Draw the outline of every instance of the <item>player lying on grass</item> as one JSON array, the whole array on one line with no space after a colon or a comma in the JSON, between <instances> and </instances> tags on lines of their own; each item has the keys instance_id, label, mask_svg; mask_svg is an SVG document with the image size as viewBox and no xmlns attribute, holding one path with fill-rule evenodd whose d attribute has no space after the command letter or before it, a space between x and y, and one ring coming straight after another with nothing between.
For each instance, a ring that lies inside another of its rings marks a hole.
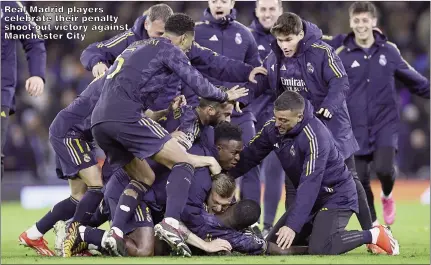
<instances>
[{"instance_id":1,"label":"player lying on grass","mask_svg":"<svg viewBox=\"0 0 431 265\"><path fill-rule=\"evenodd\" d=\"M390 232L386 227L380 226L364 231L346 231L345 229L352 214L358 211L358 198L356 192L355 182L336 146L333 137L326 127L319 119L315 117L313 107L300 94L290 91L285 91L276 100L274 105L274 119L268 121L264 127L241 153L241 159L235 168L230 172L233 176L238 177L261 162L274 149L289 179L297 190L295 201L279 225L272 230L267 239L284 249L296 244L309 245L308 254L333 255L347 252L364 244L375 244L391 255L399 255L399 245Z\"/></svg>"},{"instance_id":2,"label":"player lying on grass","mask_svg":"<svg viewBox=\"0 0 431 265\"><path fill-rule=\"evenodd\" d=\"M155 244L157 244L157 240L154 235L154 225L163 220L163 208L157 205L155 190L154 192L151 188L139 202L138 206L131 219L126 221L124 238L118 246L111 248L118 242L107 236L109 232L100 229L88 226L79 226L79 235L75 243L76 248L71 249L74 255L78 255L87 249L91 243L91 249L95 249L101 253L114 256L123 256L144 257L158 255L164 255L171 252L169 245L158 242L158 251L155 252ZM129 182L129 178L125 171L120 169L116 171L107 184L105 194L105 205L112 214L115 210L122 191ZM189 234L186 243L194 246L206 252L231 251L230 244L224 240L217 240L210 242L205 241L188 231L185 226L181 226L181 229ZM56 233L56 242L61 242L64 238L64 232ZM55 225L58 227L65 227L66 225L62 220ZM215 179L215 185L218 185Z\"/></svg>"}]
</instances>

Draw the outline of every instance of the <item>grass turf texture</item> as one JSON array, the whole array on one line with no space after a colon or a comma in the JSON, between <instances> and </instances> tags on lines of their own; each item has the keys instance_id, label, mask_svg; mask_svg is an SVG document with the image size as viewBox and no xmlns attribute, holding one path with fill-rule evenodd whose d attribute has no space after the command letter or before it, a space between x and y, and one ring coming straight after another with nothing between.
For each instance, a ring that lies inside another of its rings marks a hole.
<instances>
[{"instance_id":1,"label":"grass turf texture","mask_svg":"<svg viewBox=\"0 0 431 265\"><path fill-rule=\"evenodd\" d=\"M430 207L413 202L399 202L397 204L397 218L395 224L391 227L394 234L399 241L401 254L397 256L375 255L367 253L365 245L346 254L335 256L224 256L184 258L180 257L129 258L98 257L75 257L67 259L59 257L38 257L32 249L22 247L18 243L18 236L47 212L50 209L40 210L25 210L16 203L2 203L1 208L1 263L6 264L91 264L139 264L143 263L154 264L172 263L179 264L271 264L277 263L306 264L318 263L323 264L331 263L350 264L400 264L404 263L417 264L430 264L430 229ZM45 236L49 243L50 248L53 249L54 235L51 229ZM349 224L348 229L359 229L359 225L354 215ZM282 204L278 210L277 217L282 215ZM379 217L381 215L381 208L377 208ZM380 207L379 201L376 206Z\"/></svg>"}]
</instances>

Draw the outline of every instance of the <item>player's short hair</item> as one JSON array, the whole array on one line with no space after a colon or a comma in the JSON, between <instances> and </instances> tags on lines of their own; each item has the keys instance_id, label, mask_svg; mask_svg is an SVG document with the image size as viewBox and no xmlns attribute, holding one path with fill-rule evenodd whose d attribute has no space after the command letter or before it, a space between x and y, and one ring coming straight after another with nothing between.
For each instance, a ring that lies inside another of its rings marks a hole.
<instances>
[{"instance_id":1,"label":"player's short hair","mask_svg":"<svg viewBox=\"0 0 431 265\"><path fill-rule=\"evenodd\" d=\"M205 108L211 106L214 108L223 107L230 104L234 105L236 103L233 101L228 101L221 103L220 102L204 98L200 98L199 105L200 108ZM219 89L225 92L229 89L225 87L220 85L216 85Z\"/></svg>"},{"instance_id":2,"label":"player's short hair","mask_svg":"<svg viewBox=\"0 0 431 265\"><path fill-rule=\"evenodd\" d=\"M279 17L274 25L270 30L271 34L276 35L274 36L281 35L292 35L290 34L298 35L303 29L303 25L302 20L299 16L294 13L290 12L286 12L279 16Z\"/></svg>"},{"instance_id":3,"label":"player's short hair","mask_svg":"<svg viewBox=\"0 0 431 265\"><path fill-rule=\"evenodd\" d=\"M245 229L254 224L258 221L261 213L261 209L258 203L254 201L249 199L244 199L246 200L241 200L235 204L235 210L233 214L233 228L237 230L241 230Z\"/></svg>"},{"instance_id":4,"label":"player's short hair","mask_svg":"<svg viewBox=\"0 0 431 265\"><path fill-rule=\"evenodd\" d=\"M223 198L227 198L232 197L236 189L236 183L234 178L226 174L222 173L221 173L212 177L212 191L216 192L217 194Z\"/></svg>"},{"instance_id":5,"label":"player's short hair","mask_svg":"<svg viewBox=\"0 0 431 265\"><path fill-rule=\"evenodd\" d=\"M282 0L277 0L279 7L282 7ZM256 0L256 8L258 6L260 1L263 1L261 0Z\"/></svg>"},{"instance_id":6,"label":"player's short hair","mask_svg":"<svg viewBox=\"0 0 431 265\"><path fill-rule=\"evenodd\" d=\"M147 10L145 11L143 15L146 15L150 22L152 22L156 20L160 20L166 23L169 17L173 15L174 13L171 7L166 4L158 4L152 6Z\"/></svg>"},{"instance_id":7,"label":"player's short hair","mask_svg":"<svg viewBox=\"0 0 431 265\"><path fill-rule=\"evenodd\" d=\"M373 18L376 18L377 16L378 15L376 6L372 3L367 1L361 2L363 1L357 1L359 2L355 2L349 6L349 15L351 16L355 14L366 13L370 13Z\"/></svg>"},{"instance_id":8,"label":"player's short hair","mask_svg":"<svg viewBox=\"0 0 431 265\"><path fill-rule=\"evenodd\" d=\"M195 23L191 17L183 13L176 13L171 16L168 19L165 25L165 32L167 32L173 34L177 36L180 36L186 33L189 33L194 34L194 29Z\"/></svg>"},{"instance_id":9,"label":"player's short hair","mask_svg":"<svg viewBox=\"0 0 431 265\"><path fill-rule=\"evenodd\" d=\"M304 99L299 93L292 91L285 91L276 99L274 105L274 109L277 111L284 111L288 110L293 111L302 111L305 107L305 103Z\"/></svg>"},{"instance_id":10,"label":"player's short hair","mask_svg":"<svg viewBox=\"0 0 431 265\"><path fill-rule=\"evenodd\" d=\"M228 140L242 141L242 131L240 127L238 126L225 121L218 124L214 129L214 142L217 143L222 140L225 140L230 141Z\"/></svg>"}]
</instances>

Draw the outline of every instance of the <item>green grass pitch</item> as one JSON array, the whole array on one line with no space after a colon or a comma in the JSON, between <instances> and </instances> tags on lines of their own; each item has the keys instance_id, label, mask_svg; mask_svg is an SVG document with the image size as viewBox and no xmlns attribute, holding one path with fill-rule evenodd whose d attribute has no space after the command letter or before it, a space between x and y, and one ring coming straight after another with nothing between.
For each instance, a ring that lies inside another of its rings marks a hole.
<instances>
[{"instance_id":1,"label":"green grass pitch","mask_svg":"<svg viewBox=\"0 0 431 265\"><path fill-rule=\"evenodd\" d=\"M412 202L408 203L398 202L396 223L392 227L393 234L399 239L401 255L397 256L375 255L367 253L365 247L361 247L347 254L336 256L273 256L197 257L188 258L172 257L134 258L90 257L76 257L67 259L59 257L38 257L34 251L18 245L18 235L40 218L48 209L42 210L25 210L15 203L2 203L1 208L1 263L6 264L98 264L161 264L165 263L176 264L272 264L280 263L285 264L310 264L315 263L324 264L328 263L355 264L388 264L392 263L399 264L405 263L416 264L430 264L430 207ZM356 217L352 217L348 229L359 229ZM53 234L50 230L45 237L50 243L50 247L53 247ZM282 213L282 207L279 207L278 218ZM379 207L377 216L381 216L381 211Z\"/></svg>"}]
</instances>

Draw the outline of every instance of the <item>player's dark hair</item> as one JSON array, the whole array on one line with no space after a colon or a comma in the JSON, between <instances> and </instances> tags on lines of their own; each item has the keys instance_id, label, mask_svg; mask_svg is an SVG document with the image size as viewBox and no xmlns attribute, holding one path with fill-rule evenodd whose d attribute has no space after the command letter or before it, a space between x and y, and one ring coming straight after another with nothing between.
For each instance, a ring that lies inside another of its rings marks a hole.
<instances>
[{"instance_id":1,"label":"player's dark hair","mask_svg":"<svg viewBox=\"0 0 431 265\"><path fill-rule=\"evenodd\" d=\"M156 20L160 20L166 23L169 17L173 15L174 13L171 7L166 4L158 4L152 6L147 10L144 12L144 16L145 14L151 23L152 22Z\"/></svg>"},{"instance_id":2,"label":"player's dark hair","mask_svg":"<svg viewBox=\"0 0 431 265\"><path fill-rule=\"evenodd\" d=\"M222 107L223 108L230 104L234 105L236 103L233 101L228 101L221 103L220 102L204 98L200 98L199 105L200 108L205 108L211 106L214 108ZM228 88L224 87L225 86L216 85L219 89L225 92L228 91Z\"/></svg>"},{"instance_id":3,"label":"player's dark hair","mask_svg":"<svg viewBox=\"0 0 431 265\"><path fill-rule=\"evenodd\" d=\"M214 129L214 142L217 143L222 140L225 140L230 141L228 140L242 141L242 131L240 127L236 125L232 124L228 122L220 122Z\"/></svg>"},{"instance_id":4,"label":"player's dark hair","mask_svg":"<svg viewBox=\"0 0 431 265\"><path fill-rule=\"evenodd\" d=\"M248 199L244 200L241 200L238 202L233 206L231 207L235 207L233 215L233 219L231 224L233 228L237 230L241 230L245 229L254 224L258 221L261 213L261 211L260 207L258 203L252 200Z\"/></svg>"},{"instance_id":5,"label":"player's dark hair","mask_svg":"<svg viewBox=\"0 0 431 265\"><path fill-rule=\"evenodd\" d=\"M376 18L377 16L378 15L376 6L372 3L367 1L368 2L357 1L359 2L355 2L349 6L349 15L351 16L355 14L366 13L370 13L373 18Z\"/></svg>"},{"instance_id":6,"label":"player's dark hair","mask_svg":"<svg viewBox=\"0 0 431 265\"><path fill-rule=\"evenodd\" d=\"M274 104L274 109L277 111L284 111L288 110L293 111L302 111L305 107L305 103L304 99L299 93L292 91L285 91L277 98Z\"/></svg>"},{"instance_id":7,"label":"player's dark hair","mask_svg":"<svg viewBox=\"0 0 431 265\"><path fill-rule=\"evenodd\" d=\"M223 198L227 198L231 197L234 193L236 188L236 184L235 179L228 175L223 173L218 174L212 177L212 187L211 189Z\"/></svg>"},{"instance_id":8,"label":"player's dark hair","mask_svg":"<svg viewBox=\"0 0 431 265\"><path fill-rule=\"evenodd\" d=\"M195 24L192 18L189 16L183 13L176 13L171 16L170 16L165 25L165 32L176 35L176 36L180 36L186 33L194 34L194 28Z\"/></svg>"},{"instance_id":9,"label":"player's dark hair","mask_svg":"<svg viewBox=\"0 0 431 265\"><path fill-rule=\"evenodd\" d=\"M281 35L292 35L290 34L298 35L303 29L302 19L297 15L294 13L288 12L286 12L279 16L279 17L274 25L270 30L271 34L276 35L274 36Z\"/></svg>"}]
</instances>

